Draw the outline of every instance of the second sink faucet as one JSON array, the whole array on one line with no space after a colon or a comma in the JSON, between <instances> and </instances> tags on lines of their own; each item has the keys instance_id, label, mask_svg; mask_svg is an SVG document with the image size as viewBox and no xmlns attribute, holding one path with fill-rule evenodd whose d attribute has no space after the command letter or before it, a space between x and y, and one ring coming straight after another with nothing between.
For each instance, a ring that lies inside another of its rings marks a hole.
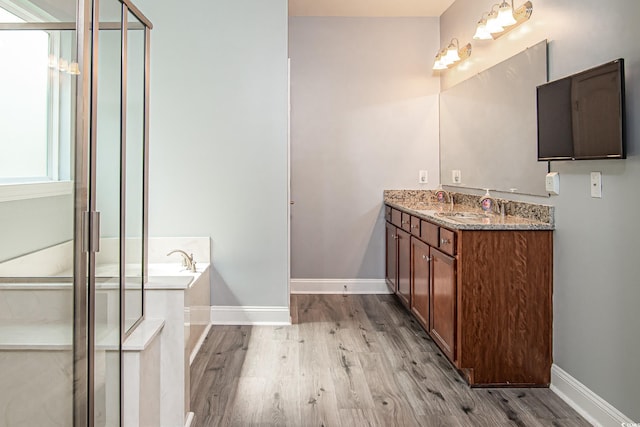
<instances>
[{"instance_id":1,"label":"second sink faucet","mask_svg":"<svg viewBox=\"0 0 640 427\"><path fill-rule=\"evenodd\" d=\"M481 197L480 202L481 207L483 211L490 213L500 213L502 217L505 215L504 206L504 202L500 203L497 199L493 198L489 193L489 190L487 188L485 195Z\"/></svg>"},{"instance_id":2,"label":"second sink faucet","mask_svg":"<svg viewBox=\"0 0 640 427\"><path fill-rule=\"evenodd\" d=\"M179 253L182 257L182 266L192 272L196 272L196 263L193 257L193 254L188 254L184 251L179 249L175 249L166 254L169 256L175 253Z\"/></svg>"},{"instance_id":3,"label":"second sink faucet","mask_svg":"<svg viewBox=\"0 0 640 427\"><path fill-rule=\"evenodd\" d=\"M454 201L453 197L450 192L447 191L441 188L435 192L435 194L436 200L440 203L444 203L448 202L450 206L450 208L453 212L454 206Z\"/></svg>"}]
</instances>

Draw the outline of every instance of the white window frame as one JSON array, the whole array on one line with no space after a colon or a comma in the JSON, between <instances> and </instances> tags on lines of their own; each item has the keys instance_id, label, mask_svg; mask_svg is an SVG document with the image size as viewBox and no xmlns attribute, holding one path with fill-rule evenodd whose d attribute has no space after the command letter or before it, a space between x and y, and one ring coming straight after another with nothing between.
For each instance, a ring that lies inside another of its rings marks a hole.
<instances>
[{"instance_id":1,"label":"white window frame","mask_svg":"<svg viewBox=\"0 0 640 427\"><path fill-rule=\"evenodd\" d=\"M53 72L48 84L47 103L47 142L46 146L47 168L47 175L42 177L0 178L0 202L69 195L73 193L73 181L60 179L61 175L71 177L72 171L65 171L62 175L60 169L60 141L59 137L60 129L60 75ZM0 0L0 6L9 12L23 19L30 20L43 20L51 21L53 17L35 7L32 3L18 0ZM61 43L58 32L51 32L49 36L49 52L57 58L60 57Z\"/></svg>"}]
</instances>

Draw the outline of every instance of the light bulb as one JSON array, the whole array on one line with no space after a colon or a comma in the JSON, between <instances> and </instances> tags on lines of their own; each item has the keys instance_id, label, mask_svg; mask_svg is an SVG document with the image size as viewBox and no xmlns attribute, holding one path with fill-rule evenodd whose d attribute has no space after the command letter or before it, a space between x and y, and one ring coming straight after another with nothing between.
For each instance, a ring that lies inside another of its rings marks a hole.
<instances>
[{"instance_id":1,"label":"light bulb","mask_svg":"<svg viewBox=\"0 0 640 427\"><path fill-rule=\"evenodd\" d=\"M70 62L68 68L68 73L72 75L78 75L80 74L79 65L77 62Z\"/></svg>"},{"instance_id":2,"label":"light bulb","mask_svg":"<svg viewBox=\"0 0 640 427\"><path fill-rule=\"evenodd\" d=\"M489 15L486 26L489 33L498 33L504 31L504 28L499 24L498 19L497 20L498 14L494 11L492 11Z\"/></svg>"},{"instance_id":3,"label":"light bulb","mask_svg":"<svg viewBox=\"0 0 640 427\"><path fill-rule=\"evenodd\" d=\"M68 61L64 59L60 58L58 63L58 67L59 71L63 72L67 72L68 70Z\"/></svg>"},{"instance_id":4,"label":"light bulb","mask_svg":"<svg viewBox=\"0 0 640 427\"><path fill-rule=\"evenodd\" d=\"M517 23L513 16L513 11L511 6L504 1L499 7L497 18L497 22L501 27L505 27L513 25Z\"/></svg>"},{"instance_id":5,"label":"light bulb","mask_svg":"<svg viewBox=\"0 0 640 427\"><path fill-rule=\"evenodd\" d=\"M490 33L487 29L486 21L484 19L479 22L477 27L476 32L473 37L473 39L480 40L487 40L492 38Z\"/></svg>"},{"instance_id":6,"label":"light bulb","mask_svg":"<svg viewBox=\"0 0 640 427\"><path fill-rule=\"evenodd\" d=\"M458 48L452 43L447 47L447 52L445 57L449 63L454 63L460 60L460 55L459 57Z\"/></svg>"},{"instance_id":7,"label":"light bulb","mask_svg":"<svg viewBox=\"0 0 640 427\"><path fill-rule=\"evenodd\" d=\"M434 63L433 70L442 70L447 68L447 67L443 62L441 58L438 58Z\"/></svg>"}]
</instances>

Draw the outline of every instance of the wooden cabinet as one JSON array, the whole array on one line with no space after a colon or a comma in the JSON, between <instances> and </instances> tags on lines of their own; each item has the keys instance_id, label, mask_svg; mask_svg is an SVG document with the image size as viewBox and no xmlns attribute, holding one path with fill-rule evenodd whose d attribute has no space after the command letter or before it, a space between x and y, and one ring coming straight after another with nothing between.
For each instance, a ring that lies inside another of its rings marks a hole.
<instances>
[{"instance_id":1,"label":"wooden cabinet","mask_svg":"<svg viewBox=\"0 0 640 427\"><path fill-rule=\"evenodd\" d=\"M386 254L385 277L387 285L393 293L397 293L397 270L398 254L396 228L392 223L388 222L386 224Z\"/></svg>"},{"instance_id":2,"label":"wooden cabinet","mask_svg":"<svg viewBox=\"0 0 640 427\"><path fill-rule=\"evenodd\" d=\"M457 294L457 310L456 365L472 385L540 386L549 384L552 359L552 265L553 255L552 230L463 230L458 232Z\"/></svg>"},{"instance_id":3,"label":"wooden cabinet","mask_svg":"<svg viewBox=\"0 0 640 427\"><path fill-rule=\"evenodd\" d=\"M445 254L436 249L431 249L431 281L430 292L431 296L429 308L430 316L430 324L429 333L445 354L451 361L455 362L456 358L455 348L456 342L456 304L457 288L455 262L455 258Z\"/></svg>"},{"instance_id":4,"label":"wooden cabinet","mask_svg":"<svg viewBox=\"0 0 640 427\"><path fill-rule=\"evenodd\" d=\"M397 269L398 273L397 290L397 294L401 301L409 308L411 303L411 263L410 252L411 248L410 241L410 234L398 228L397 232L398 240L398 260Z\"/></svg>"},{"instance_id":5,"label":"wooden cabinet","mask_svg":"<svg viewBox=\"0 0 640 427\"><path fill-rule=\"evenodd\" d=\"M431 261L429 245L416 238L411 238L411 245L411 311L424 328L429 332L430 289Z\"/></svg>"},{"instance_id":6,"label":"wooden cabinet","mask_svg":"<svg viewBox=\"0 0 640 427\"><path fill-rule=\"evenodd\" d=\"M411 303L411 245L411 237L410 233L412 224L410 215L391 208L386 206L385 217L390 222L386 222L386 259L385 276L386 282L392 292L396 294L405 305L409 308Z\"/></svg>"},{"instance_id":7,"label":"wooden cabinet","mask_svg":"<svg viewBox=\"0 0 640 427\"><path fill-rule=\"evenodd\" d=\"M399 298L411 311L442 351L472 386L549 386L552 358L552 287L553 243L551 230L522 230L460 229L444 227L428 220L394 208L387 211L387 254L387 281Z\"/></svg>"}]
</instances>

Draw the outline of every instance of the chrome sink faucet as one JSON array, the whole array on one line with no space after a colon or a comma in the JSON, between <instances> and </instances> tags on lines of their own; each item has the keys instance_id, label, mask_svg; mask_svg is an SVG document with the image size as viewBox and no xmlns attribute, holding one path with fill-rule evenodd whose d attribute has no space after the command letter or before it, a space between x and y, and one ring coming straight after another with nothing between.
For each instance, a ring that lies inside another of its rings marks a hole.
<instances>
[{"instance_id":1,"label":"chrome sink faucet","mask_svg":"<svg viewBox=\"0 0 640 427\"><path fill-rule=\"evenodd\" d=\"M169 256L175 253L179 253L182 257L182 266L192 272L197 272L196 266L196 262L193 257L193 254L188 255L185 251L178 249L174 249L167 254L167 256Z\"/></svg>"},{"instance_id":2,"label":"chrome sink faucet","mask_svg":"<svg viewBox=\"0 0 640 427\"><path fill-rule=\"evenodd\" d=\"M441 188L434 193L437 202L442 203L446 203L448 202L450 206L450 210L453 211L454 207L454 201L453 197L450 192L447 191Z\"/></svg>"},{"instance_id":3,"label":"chrome sink faucet","mask_svg":"<svg viewBox=\"0 0 640 427\"><path fill-rule=\"evenodd\" d=\"M480 203L482 210L488 213L499 213L503 218L505 214L505 208L504 203L500 203L497 199L493 198L489 193L488 188L485 195L480 198Z\"/></svg>"}]
</instances>

